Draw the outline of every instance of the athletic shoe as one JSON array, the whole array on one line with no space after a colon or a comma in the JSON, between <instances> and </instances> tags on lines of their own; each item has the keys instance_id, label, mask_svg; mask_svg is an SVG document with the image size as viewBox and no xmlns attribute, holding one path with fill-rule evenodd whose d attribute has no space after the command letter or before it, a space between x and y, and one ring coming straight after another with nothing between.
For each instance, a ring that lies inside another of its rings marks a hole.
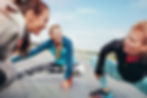
<instances>
[{"instance_id":1,"label":"athletic shoe","mask_svg":"<svg viewBox=\"0 0 147 98\"><path fill-rule=\"evenodd\" d=\"M102 89L98 89L98 90L92 92L90 95L91 98L114 98L112 93L110 92L106 92Z\"/></svg>"}]
</instances>

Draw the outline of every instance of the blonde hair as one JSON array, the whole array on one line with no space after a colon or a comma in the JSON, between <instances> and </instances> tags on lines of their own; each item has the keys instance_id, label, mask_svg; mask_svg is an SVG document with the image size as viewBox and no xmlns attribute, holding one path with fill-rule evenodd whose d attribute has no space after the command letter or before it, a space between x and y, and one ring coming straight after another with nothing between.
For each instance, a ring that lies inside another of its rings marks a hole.
<instances>
[{"instance_id":1,"label":"blonde hair","mask_svg":"<svg viewBox=\"0 0 147 98\"><path fill-rule=\"evenodd\" d=\"M51 26L49 32L52 33L54 31L52 30L58 29L62 28L61 27L59 24L55 24ZM62 46L56 49L56 58L59 58L61 54L62 48Z\"/></svg>"},{"instance_id":2,"label":"blonde hair","mask_svg":"<svg viewBox=\"0 0 147 98\"><path fill-rule=\"evenodd\" d=\"M55 24L51 26L49 30L50 33L54 32L53 31L53 30L58 29L62 28L61 27L59 24Z\"/></svg>"},{"instance_id":3,"label":"blonde hair","mask_svg":"<svg viewBox=\"0 0 147 98\"><path fill-rule=\"evenodd\" d=\"M142 21L133 26L132 30L134 31L138 31L143 34L144 37L143 42L146 43L147 43L147 19L146 21Z\"/></svg>"},{"instance_id":4,"label":"blonde hair","mask_svg":"<svg viewBox=\"0 0 147 98\"><path fill-rule=\"evenodd\" d=\"M133 26L133 30L142 31L140 32L147 33L147 21L142 21Z\"/></svg>"}]
</instances>

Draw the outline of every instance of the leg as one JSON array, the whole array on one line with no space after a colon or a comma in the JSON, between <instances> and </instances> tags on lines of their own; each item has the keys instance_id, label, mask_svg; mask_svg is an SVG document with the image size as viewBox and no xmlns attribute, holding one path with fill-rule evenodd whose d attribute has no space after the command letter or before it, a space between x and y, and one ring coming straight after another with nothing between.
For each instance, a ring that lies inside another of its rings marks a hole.
<instances>
[{"instance_id":1,"label":"leg","mask_svg":"<svg viewBox=\"0 0 147 98\"><path fill-rule=\"evenodd\" d=\"M4 85L7 79L6 80L6 76L2 70L0 70L0 86Z\"/></svg>"},{"instance_id":2,"label":"leg","mask_svg":"<svg viewBox=\"0 0 147 98\"><path fill-rule=\"evenodd\" d=\"M94 96L101 95L106 98L113 98L113 94L109 91L106 78L104 77L106 76L103 76L99 78L99 79L101 86L102 89L98 90L95 91L91 93L91 96ZM105 68L104 69L105 73L110 75L112 77L118 79L120 79L120 76L117 70L117 64L116 64L110 60L107 60L105 63ZM94 71L96 67L96 63L99 62L97 60L99 59L95 58L92 58L91 60L92 66L94 69Z\"/></svg>"},{"instance_id":3,"label":"leg","mask_svg":"<svg viewBox=\"0 0 147 98\"><path fill-rule=\"evenodd\" d=\"M103 77L100 77L99 81L101 85L101 88L107 88L107 81L105 76L101 76ZM94 70L94 72L97 66L96 65L98 61L97 62L97 57L93 57L93 59L92 57L90 62Z\"/></svg>"},{"instance_id":4,"label":"leg","mask_svg":"<svg viewBox=\"0 0 147 98\"><path fill-rule=\"evenodd\" d=\"M107 74L112 77L118 80L121 80L121 77L119 73L117 68L117 64L114 62L110 60L106 60L104 70L105 74ZM94 70L96 69L96 66L97 62L100 62L96 60L99 60L95 57L94 56L91 60L91 64ZM104 80L103 78L102 80Z\"/></svg>"},{"instance_id":5,"label":"leg","mask_svg":"<svg viewBox=\"0 0 147 98\"><path fill-rule=\"evenodd\" d=\"M52 63L49 68L49 72L54 73L60 73L64 72L64 67L62 65L54 63Z\"/></svg>"},{"instance_id":6,"label":"leg","mask_svg":"<svg viewBox=\"0 0 147 98\"><path fill-rule=\"evenodd\" d=\"M147 95L147 77L146 77L140 81L136 83L134 83L132 84L142 92Z\"/></svg>"},{"instance_id":7,"label":"leg","mask_svg":"<svg viewBox=\"0 0 147 98\"><path fill-rule=\"evenodd\" d=\"M121 80L122 78L118 70L117 63L112 61L113 60L107 60L105 64L104 72L113 78L117 80Z\"/></svg>"}]
</instances>

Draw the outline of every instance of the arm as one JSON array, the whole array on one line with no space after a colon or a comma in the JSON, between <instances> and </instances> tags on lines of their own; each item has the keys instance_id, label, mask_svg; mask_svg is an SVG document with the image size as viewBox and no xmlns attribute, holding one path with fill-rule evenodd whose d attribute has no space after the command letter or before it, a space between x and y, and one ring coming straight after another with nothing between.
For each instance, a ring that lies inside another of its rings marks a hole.
<instances>
[{"instance_id":1,"label":"arm","mask_svg":"<svg viewBox=\"0 0 147 98\"><path fill-rule=\"evenodd\" d=\"M12 57L12 62L17 62L22 60L26 58L28 58L34 56L43 51L51 46L51 41L46 41L48 42L45 42L36 48L30 51L27 55L27 57L20 55L13 58Z\"/></svg>"},{"instance_id":2,"label":"arm","mask_svg":"<svg viewBox=\"0 0 147 98\"><path fill-rule=\"evenodd\" d=\"M73 65L73 49L72 42L68 41L66 43L67 52L66 59L66 66L67 66L65 74L65 78L66 80L70 79L72 75Z\"/></svg>"},{"instance_id":3,"label":"arm","mask_svg":"<svg viewBox=\"0 0 147 98\"><path fill-rule=\"evenodd\" d=\"M121 41L116 40L114 41L113 41L104 46L100 52L99 57L99 59L97 61L96 72L95 70L96 75L103 75L103 72L104 68L107 55L112 52L116 52L121 43L119 42Z\"/></svg>"},{"instance_id":4,"label":"arm","mask_svg":"<svg viewBox=\"0 0 147 98\"><path fill-rule=\"evenodd\" d=\"M146 76L147 74L147 55L145 55L143 59L141 66L142 65L141 69L142 67L142 70L144 70Z\"/></svg>"}]
</instances>

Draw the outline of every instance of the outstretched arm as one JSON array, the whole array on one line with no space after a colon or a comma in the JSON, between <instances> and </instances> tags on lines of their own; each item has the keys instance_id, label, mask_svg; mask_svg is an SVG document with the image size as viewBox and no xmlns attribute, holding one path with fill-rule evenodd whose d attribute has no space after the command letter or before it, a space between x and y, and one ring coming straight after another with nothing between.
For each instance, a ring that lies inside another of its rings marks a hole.
<instances>
[{"instance_id":1,"label":"outstretched arm","mask_svg":"<svg viewBox=\"0 0 147 98\"><path fill-rule=\"evenodd\" d=\"M96 75L99 75L97 76L102 75L103 75L103 72L104 68L107 55L112 52L116 52L121 43L119 42L121 41L116 40L114 41L113 41L104 46L98 55L99 59L98 57L96 68L96 72L95 70Z\"/></svg>"},{"instance_id":2,"label":"outstretched arm","mask_svg":"<svg viewBox=\"0 0 147 98\"><path fill-rule=\"evenodd\" d=\"M66 66L65 79L67 80L71 78L72 77L73 65L73 49L72 42L68 41L66 46L67 50L66 60L66 64L67 68Z\"/></svg>"},{"instance_id":3,"label":"outstretched arm","mask_svg":"<svg viewBox=\"0 0 147 98\"><path fill-rule=\"evenodd\" d=\"M20 55L12 58L12 62L17 62L22 60L26 58L30 58L30 57L34 56L43 51L51 46L51 41L47 41L45 42L36 48L30 51L27 55L28 56L24 56Z\"/></svg>"}]
</instances>

